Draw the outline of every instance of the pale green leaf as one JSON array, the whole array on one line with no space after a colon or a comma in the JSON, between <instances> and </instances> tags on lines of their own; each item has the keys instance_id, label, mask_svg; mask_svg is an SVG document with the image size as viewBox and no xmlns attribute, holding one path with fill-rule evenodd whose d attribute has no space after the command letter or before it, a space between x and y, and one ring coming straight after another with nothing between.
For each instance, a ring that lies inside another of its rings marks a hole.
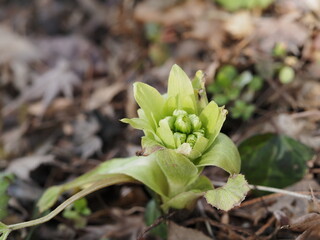
<instances>
[{"instance_id":1,"label":"pale green leaf","mask_svg":"<svg viewBox=\"0 0 320 240\"><path fill-rule=\"evenodd\" d=\"M209 140L208 147L210 146L218 135L226 118L227 111L222 107L219 108L217 104L213 101L211 101L204 109L201 113L199 117L202 122L203 126L205 126L206 136Z\"/></svg>"},{"instance_id":2,"label":"pale green leaf","mask_svg":"<svg viewBox=\"0 0 320 240\"><path fill-rule=\"evenodd\" d=\"M220 133L214 142L208 150L202 156L196 166L200 167L209 166L216 166L221 168L231 174L236 174L240 172L241 165L241 161L239 153L237 148L233 142L229 137L224 134Z\"/></svg>"},{"instance_id":3,"label":"pale green leaf","mask_svg":"<svg viewBox=\"0 0 320 240\"><path fill-rule=\"evenodd\" d=\"M174 110L178 108L176 98L172 96L170 97L166 96L167 99L166 99L164 107L164 113L166 116L170 116L172 115Z\"/></svg>"},{"instance_id":4,"label":"pale green leaf","mask_svg":"<svg viewBox=\"0 0 320 240\"><path fill-rule=\"evenodd\" d=\"M10 231L8 230L4 230L6 231L2 231L2 233L0 230L1 237L0 235L0 240L6 240L10 233Z\"/></svg>"},{"instance_id":5,"label":"pale green leaf","mask_svg":"<svg viewBox=\"0 0 320 240\"><path fill-rule=\"evenodd\" d=\"M127 119L129 118L126 118L119 120L124 123L130 124L133 128L141 130L144 130L153 131L152 127L151 126L148 121L147 121L144 119L139 118L135 118Z\"/></svg>"},{"instance_id":6,"label":"pale green leaf","mask_svg":"<svg viewBox=\"0 0 320 240\"><path fill-rule=\"evenodd\" d=\"M42 212L53 206L60 195L64 192L70 190L78 190L88 188L99 182L103 181L105 187L112 185L117 184L128 182L137 182L133 179L123 174L99 174L98 171L99 167L98 167L74 180L65 184L57 186L54 186L45 191L45 192L40 199L37 204L40 212Z\"/></svg>"},{"instance_id":7,"label":"pale green leaf","mask_svg":"<svg viewBox=\"0 0 320 240\"><path fill-rule=\"evenodd\" d=\"M143 155L149 155L154 152L156 151L164 148L164 146L160 144L160 143L149 137L145 136L144 135L141 139L141 143L143 150Z\"/></svg>"},{"instance_id":8,"label":"pale green leaf","mask_svg":"<svg viewBox=\"0 0 320 240\"><path fill-rule=\"evenodd\" d=\"M167 194L168 189L168 185L165 177L158 165L157 160L157 155L155 154L161 151L156 152L148 156L144 156L138 157L133 160L128 161L128 160L117 161L113 160L113 164L109 166L109 173L120 173L125 174L141 182L157 193L162 196Z\"/></svg>"},{"instance_id":9,"label":"pale green leaf","mask_svg":"<svg viewBox=\"0 0 320 240\"><path fill-rule=\"evenodd\" d=\"M225 211L229 211L231 209L236 206L239 206L240 204L244 199L247 193L250 189L248 184L243 175L239 174L239 175L230 176L227 182L223 187L217 188L213 190L208 191L205 195L205 197L208 203L217 208Z\"/></svg>"},{"instance_id":10,"label":"pale green leaf","mask_svg":"<svg viewBox=\"0 0 320 240\"><path fill-rule=\"evenodd\" d=\"M0 220L1 220L6 217L8 213L7 210L8 208L8 204L10 197L7 192L8 188L13 181L14 177L14 175L10 173L0 173Z\"/></svg>"},{"instance_id":11,"label":"pale green leaf","mask_svg":"<svg viewBox=\"0 0 320 240\"><path fill-rule=\"evenodd\" d=\"M168 149L158 151L151 155L156 155L157 162L165 175L168 181L169 187L169 191L168 196L171 197L176 195L184 191L183 187L185 187L194 181L195 181L198 176L198 170L190 160L181 154L177 153L174 150Z\"/></svg>"},{"instance_id":12,"label":"pale green leaf","mask_svg":"<svg viewBox=\"0 0 320 240\"><path fill-rule=\"evenodd\" d=\"M146 127L146 129L142 131L144 131L145 136L149 137L159 142L160 143L162 143L162 141L156 134L156 129L157 128L153 129L153 125L157 126L157 123L152 114L151 116L153 124L149 124L149 127L144 126ZM148 123L150 122L149 121L143 110L141 108L137 111L139 118L140 119Z\"/></svg>"},{"instance_id":13,"label":"pale green leaf","mask_svg":"<svg viewBox=\"0 0 320 240\"><path fill-rule=\"evenodd\" d=\"M61 186L53 186L46 190L42 196L41 197L37 204L38 207L40 212L42 212L48 209L54 205L63 191L63 187Z\"/></svg>"},{"instance_id":14,"label":"pale green leaf","mask_svg":"<svg viewBox=\"0 0 320 240\"><path fill-rule=\"evenodd\" d=\"M187 113L192 114L197 113L196 108L194 106L194 96L186 95L179 95L177 105L177 109L182 109L186 111Z\"/></svg>"},{"instance_id":15,"label":"pale green leaf","mask_svg":"<svg viewBox=\"0 0 320 240\"><path fill-rule=\"evenodd\" d=\"M0 232L5 230L8 229L8 226L5 224L1 222L0 223Z\"/></svg>"},{"instance_id":16,"label":"pale green leaf","mask_svg":"<svg viewBox=\"0 0 320 240\"><path fill-rule=\"evenodd\" d=\"M142 108L152 127L155 129L158 121L163 118L164 100L164 99L158 91L154 88L146 84L140 82L136 82L135 84L134 82L134 96L139 106Z\"/></svg>"},{"instance_id":17,"label":"pale green leaf","mask_svg":"<svg viewBox=\"0 0 320 240\"><path fill-rule=\"evenodd\" d=\"M200 71L197 71L193 80L192 81L192 85L194 89L194 94L196 97L197 107L199 112L198 113L202 111L208 104L208 100L205 87L205 75L203 71L199 70Z\"/></svg>"},{"instance_id":18,"label":"pale green leaf","mask_svg":"<svg viewBox=\"0 0 320 240\"><path fill-rule=\"evenodd\" d=\"M174 149L175 148L176 148L174 137L169 125L167 121L160 121L159 124L160 125L157 129L157 135L159 136L166 147Z\"/></svg>"},{"instance_id":19,"label":"pale green leaf","mask_svg":"<svg viewBox=\"0 0 320 240\"><path fill-rule=\"evenodd\" d=\"M196 181L189 185L188 186L186 190L188 191L191 190L198 190L204 192L208 191L213 189L213 186L210 179L205 176L201 175L196 179Z\"/></svg>"},{"instance_id":20,"label":"pale green leaf","mask_svg":"<svg viewBox=\"0 0 320 240\"><path fill-rule=\"evenodd\" d=\"M152 154L148 156L133 157L129 158L120 158L107 161L101 164L97 167L84 175L81 176L70 183L66 184L69 189L77 186L79 182L83 184L91 179L103 177L107 174L124 174L129 176L143 183L160 195L164 195L168 190L166 179L158 165L155 154Z\"/></svg>"},{"instance_id":21,"label":"pale green leaf","mask_svg":"<svg viewBox=\"0 0 320 240\"><path fill-rule=\"evenodd\" d=\"M169 75L168 86L168 98L173 97L177 100L178 105L181 105L185 110L185 107L189 108L193 110L192 112L195 113L197 112L195 99L194 92L191 81L184 71L177 65L175 63L172 68ZM188 97L191 101L189 102L185 100L180 100L180 97L184 99L184 96Z\"/></svg>"},{"instance_id":22,"label":"pale green leaf","mask_svg":"<svg viewBox=\"0 0 320 240\"><path fill-rule=\"evenodd\" d=\"M161 205L161 208L166 212L170 209L168 208L181 209L192 209L194 206L198 198L202 197L205 193L201 191L197 190L191 190L189 191L183 192L170 199L170 200Z\"/></svg>"},{"instance_id":23,"label":"pale green leaf","mask_svg":"<svg viewBox=\"0 0 320 240\"><path fill-rule=\"evenodd\" d=\"M193 160L200 157L204 151L207 147L208 143L209 142L207 138L203 137L200 137L196 142L189 156L187 157L192 160Z\"/></svg>"},{"instance_id":24,"label":"pale green leaf","mask_svg":"<svg viewBox=\"0 0 320 240\"><path fill-rule=\"evenodd\" d=\"M163 210L166 211L170 209L168 208L172 208L179 209L188 208L192 209L194 206L198 198L202 196L208 191L213 189L211 182L207 177L203 176L199 176L194 183L190 184L185 190L186 191L179 194L167 201L162 205Z\"/></svg>"},{"instance_id":25,"label":"pale green leaf","mask_svg":"<svg viewBox=\"0 0 320 240\"><path fill-rule=\"evenodd\" d=\"M120 159L115 159L104 162L94 169L70 182L63 185L53 187L48 189L41 198L38 204L39 207L42 211L51 207L56 201L59 196L64 192L68 190L75 189L80 189L90 187L92 183L104 179L112 178L113 184L117 184L117 180L115 176L117 174L129 176L145 184L151 189L157 193L162 196L166 195L168 191L168 185L165 176L159 167L157 161L155 154L152 154L148 156L135 157Z\"/></svg>"}]
</instances>

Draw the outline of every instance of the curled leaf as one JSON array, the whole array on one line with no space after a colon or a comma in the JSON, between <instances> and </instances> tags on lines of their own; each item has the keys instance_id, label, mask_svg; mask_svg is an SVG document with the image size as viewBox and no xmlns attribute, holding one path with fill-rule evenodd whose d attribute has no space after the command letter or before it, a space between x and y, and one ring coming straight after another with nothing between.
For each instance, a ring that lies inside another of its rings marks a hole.
<instances>
[{"instance_id":1,"label":"curled leaf","mask_svg":"<svg viewBox=\"0 0 320 240\"><path fill-rule=\"evenodd\" d=\"M208 191L205 195L205 197L208 203L217 208L226 211L228 211L234 207L240 205L240 204L244 199L247 193L250 189L248 184L243 175L239 174L238 175L234 175L229 178L226 184L222 187L212 190Z\"/></svg>"}]
</instances>

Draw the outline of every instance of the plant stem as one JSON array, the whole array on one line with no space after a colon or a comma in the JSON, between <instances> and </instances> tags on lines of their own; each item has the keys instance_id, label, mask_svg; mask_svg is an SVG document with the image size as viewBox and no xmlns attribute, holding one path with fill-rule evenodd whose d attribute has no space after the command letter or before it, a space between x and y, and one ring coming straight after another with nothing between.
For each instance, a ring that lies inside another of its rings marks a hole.
<instances>
[{"instance_id":1,"label":"plant stem","mask_svg":"<svg viewBox=\"0 0 320 240\"><path fill-rule=\"evenodd\" d=\"M313 200L312 196L307 195L295 192L282 189L275 188L271 187L256 185L250 185L248 186L252 189L255 189L263 191L278 193L286 195L295 196L293 197L303 198L309 200ZM220 187L226 184L225 182L216 181L212 181L213 184ZM317 199L318 201L320 200L318 199Z\"/></svg>"},{"instance_id":2,"label":"plant stem","mask_svg":"<svg viewBox=\"0 0 320 240\"><path fill-rule=\"evenodd\" d=\"M62 203L60 205L47 215L43 217L37 219L24 222L10 225L7 226L10 231L16 230L33 226L46 222L50 220L75 201L93 192L108 186L115 184L123 183L128 182L132 182L136 183L137 181L133 180L131 177L124 175L119 175L114 179L110 179L108 178L97 182L92 184L90 187L84 189L72 196Z\"/></svg>"}]
</instances>

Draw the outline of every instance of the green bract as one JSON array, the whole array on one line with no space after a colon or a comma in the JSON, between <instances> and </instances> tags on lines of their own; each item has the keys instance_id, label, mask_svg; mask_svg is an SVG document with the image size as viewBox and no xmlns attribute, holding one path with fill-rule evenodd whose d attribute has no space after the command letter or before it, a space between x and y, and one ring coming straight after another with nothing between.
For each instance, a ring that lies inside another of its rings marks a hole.
<instances>
[{"instance_id":1,"label":"green bract","mask_svg":"<svg viewBox=\"0 0 320 240\"><path fill-rule=\"evenodd\" d=\"M153 149L160 146L171 149L175 149L179 153L183 154L190 159L193 160L200 157L214 142L219 133L228 112L223 107L219 107L214 101L208 102L202 79L203 72L199 71L192 82L179 66L174 65L170 73L168 87L168 94L162 95L154 88L146 84L140 82L134 83L134 97L141 108L138 111L139 118L127 119L122 119L123 122L128 123L133 127L144 131L145 135L142 139L142 146L148 154Z\"/></svg>"},{"instance_id":2,"label":"green bract","mask_svg":"<svg viewBox=\"0 0 320 240\"><path fill-rule=\"evenodd\" d=\"M121 120L135 128L143 130L145 135L142 139L143 156L109 160L87 173L71 182L59 186L55 186L46 191L38 204L41 211L51 207L62 192L72 189L89 189L97 185L103 179L107 185L126 182L140 182L144 184L161 198L162 203L161 207L165 212L172 208L180 209L192 207L199 197L204 196L210 204L220 209L227 211L242 201L249 189L248 185L243 175L239 174L240 168L240 157L236 146L226 135L219 133L228 112L222 107L218 107L214 101L208 102L204 85L204 75L201 71L197 72L195 78L191 81L182 69L174 64L169 75L168 90L167 94L161 95L155 88L140 82L134 83L134 96L140 107L137 118ZM208 178L200 174L205 166L215 166L223 169L231 175L225 186L215 189Z\"/></svg>"}]
</instances>

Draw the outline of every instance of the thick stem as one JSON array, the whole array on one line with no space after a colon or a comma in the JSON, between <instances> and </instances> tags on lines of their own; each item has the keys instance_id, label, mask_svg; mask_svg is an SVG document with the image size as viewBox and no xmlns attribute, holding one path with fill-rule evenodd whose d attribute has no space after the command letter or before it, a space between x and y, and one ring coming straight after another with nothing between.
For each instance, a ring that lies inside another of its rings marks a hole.
<instances>
[{"instance_id":1,"label":"thick stem","mask_svg":"<svg viewBox=\"0 0 320 240\"><path fill-rule=\"evenodd\" d=\"M93 192L108 186L122 183L129 182L138 183L134 179L128 176L124 175L117 175L97 182L93 184L89 187L84 189L72 196L62 203L60 205L47 215L43 217L37 219L24 222L10 225L7 226L10 231L16 230L33 226L44 223L50 220L75 201Z\"/></svg>"}]
</instances>

